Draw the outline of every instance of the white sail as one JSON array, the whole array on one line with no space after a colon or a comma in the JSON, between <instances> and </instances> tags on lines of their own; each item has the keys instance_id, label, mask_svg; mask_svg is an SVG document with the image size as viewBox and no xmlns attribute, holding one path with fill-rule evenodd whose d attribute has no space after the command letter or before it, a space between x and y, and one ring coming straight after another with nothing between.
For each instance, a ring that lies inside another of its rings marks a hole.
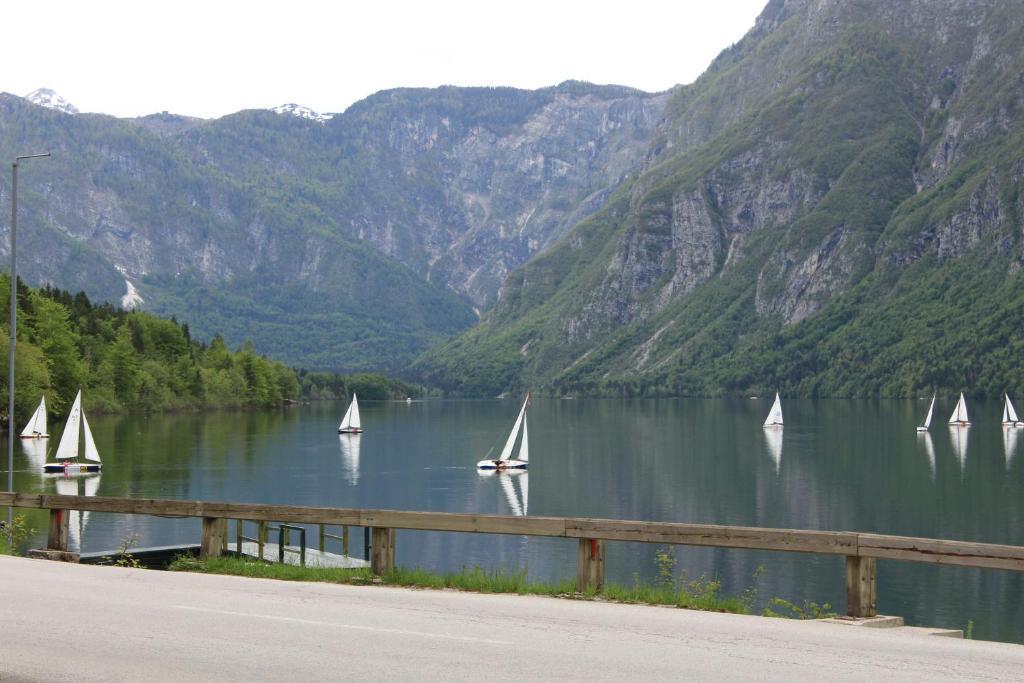
<instances>
[{"instance_id":1,"label":"white sail","mask_svg":"<svg viewBox=\"0 0 1024 683\"><path fill-rule=\"evenodd\" d=\"M45 401L45 397L43 397L39 405L21 433L21 436L26 438L38 436L47 436L47 421Z\"/></svg>"},{"instance_id":2,"label":"white sail","mask_svg":"<svg viewBox=\"0 0 1024 683\"><path fill-rule=\"evenodd\" d=\"M522 423L524 419L529 397L527 397L523 404L515 422L514 426L498 459L505 462L511 458L512 451Z\"/></svg>"},{"instance_id":3,"label":"white sail","mask_svg":"<svg viewBox=\"0 0 1024 683\"><path fill-rule=\"evenodd\" d=\"M949 420L949 424L956 425L969 424L967 408L963 393L961 392L957 405Z\"/></svg>"},{"instance_id":4,"label":"white sail","mask_svg":"<svg viewBox=\"0 0 1024 683\"><path fill-rule=\"evenodd\" d=\"M779 393L777 392L773 405L764 423L764 426L783 426L783 417Z\"/></svg>"},{"instance_id":5,"label":"white sail","mask_svg":"<svg viewBox=\"0 0 1024 683\"><path fill-rule=\"evenodd\" d=\"M921 431L926 431L930 428L930 424L932 419L934 407L936 399L936 395L934 393L927 414L923 423Z\"/></svg>"},{"instance_id":6,"label":"white sail","mask_svg":"<svg viewBox=\"0 0 1024 683\"><path fill-rule=\"evenodd\" d=\"M361 423L356 393L353 398L339 426L339 430L353 429L357 430L361 429Z\"/></svg>"},{"instance_id":7,"label":"white sail","mask_svg":"<svg viewBox=\"0 0 1024 683\"><path fill-rule=\"evenodd\" d=\"M522 437L518 457L519 461L528 462L529 458L528 433L526 416L524 414L523 421Z\"/></svg>"},{"instance_id":8,"label":"white sail","mask_svg":"<svg viewBox=\"0 0 1024 683\"><path fill-rule=\"evenodd\" d=\"M84 433L84 440L85 444L84 453L84 457L88 460L96 462L100 462L100 458L86 417L83 411L82 416L82 421Z\"/></svg>"},{"instance_id":9,"label":"white sail","mask_svg":"<svg viewBox=\"0 0 1024 683\"><path fill-rule=\"evenodd\" d=\"M1004 393L1004 405L1002 421L1004 425L1014 424L1020 421L1012 403L1007 394Z\"/></svg>"},{"instance_id":10,"label":"white sail","mask_svg":"<svg viewBox=\"0 0 1024 683\"><path fill-rule=\"evenodd\" d=\"M71 408L67 422L54 458L61 459L74 458L78 456L81 415L81 393L80 389Z\"/></svg>"}]
</instances>

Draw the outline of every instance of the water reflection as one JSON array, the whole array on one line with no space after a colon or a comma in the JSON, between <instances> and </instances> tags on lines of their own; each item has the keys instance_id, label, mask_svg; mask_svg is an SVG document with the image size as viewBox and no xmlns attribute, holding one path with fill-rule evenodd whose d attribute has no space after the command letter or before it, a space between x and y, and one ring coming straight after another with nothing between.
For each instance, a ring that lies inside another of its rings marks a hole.
<instances>
[{"instance_id":1,"label":"water reflection","mask_svg":"<svg viewBox=\"0 0 1024 683\"><path fill-rule=\"evenodd\" d=\"M960 465L961 473L963 473L966 461L968 448L968 442L970 427L950 425L949 429L953 452L956 459Z\"/></svg>"},{"instance_id":2,"label":"water reflection","mask_svg":"<svg viewBox=\"0 0 1024 683\"><path fill-rule=\"evenodd\" d=\"M28 467L36 471L41 475L46 461L47 451L48 439L25 439L20 441L22 453L25 455Z\"/></svg>"},{"instance_id":3,"label":"water reflection","mask_svg":"<svg viewBox=\"0 0 1024 683\"><path fill-rule=\"evenodd\" d=\"M930 433L926 431L922 432L916 432L919 441L923 444L929 464L932 479L934 480L936 475L936 458L932 438Z\"/></svg>"},{"instance_id":4,"label":"water reflection","mask_svg":"<svg viewBox=\"0 0 1024 683\"><path fill-rule=\"evenodd\" d=\"M49 479L54 479L56 494L61 495L67 495L76 496L81 495L91 497L97 495L101 479L101 474L69 477L63 474L57 475L44 475ZM68 549L74 552L81 552L85 529L88 523L90 512L86 511L68 510Z\"/></svg>"},{"instance_id":5,"label":"water reflection","mask_svg":"<svg viewBox=\"0 0 1024 683\"><path fill-rule=\"evenodd\" d=\"M528 516L529 476L528 470L507 470L503 471L489 470L477 470L480 477L497 479L505 496L509 509L514 516Z\"/></svg>"},{"instance_id":6,"label":"water reflection","mask_svg":"<svg viewBox=\"0 0 1024 683\"><path fill-rule=\"evenodd\" d=\"M338 434L342 461L344 477L349 484L354 486L358 484L359 478L360 443L361 435L354 433Z\"/></svg>"},{"instance_id":7,"label":"water reflection","mask_svg":"<svg viewBox=\"0 0 1024 683\"><path fill-rule=\"evenodd\" d=\"M1017 448L1018 434L1018 429L1014 426L1003 426L1004 453L1006 469L1008 471L1010 470L1013 458Z\"/></svg>"},{"instance_id":8,"label":"water reflection","mask_svg":"<svg viewBox=\"0 0 1024 683\"><path fill-rule=\"evenodd\" d=\"M781 465L783 444L783 429L779 427L765 426L763 431L769 454L775 465L776 473L778 473Z\"/></svg>"}]
</instances>

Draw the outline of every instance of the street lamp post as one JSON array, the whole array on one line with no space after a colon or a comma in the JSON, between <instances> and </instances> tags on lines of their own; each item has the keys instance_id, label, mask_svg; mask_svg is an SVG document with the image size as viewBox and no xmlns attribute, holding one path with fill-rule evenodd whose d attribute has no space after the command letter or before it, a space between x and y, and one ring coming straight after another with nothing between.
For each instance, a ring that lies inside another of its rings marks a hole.
<instances>
[{"instance_id":1,"label":"street lamp post","mask_svg":"<svg viewBox=\"0 0 1024 683\"><path fill-rule=\"evenodd\" d=\"M12 206L10 244L11 265L10 272L10 281L9 356L8 447L8 467L7 488L8 492L13 493L13 463L15 422L14 417L15 373L15 359L17 304L16 238L17 204L17 179L19 162L26 159L51 156L49 152L40 154L17 156L12 165L12 175L11 198ZM8 528L13 523L13 508L8 506L7 517Z\"/></svg>"}]
</instances>

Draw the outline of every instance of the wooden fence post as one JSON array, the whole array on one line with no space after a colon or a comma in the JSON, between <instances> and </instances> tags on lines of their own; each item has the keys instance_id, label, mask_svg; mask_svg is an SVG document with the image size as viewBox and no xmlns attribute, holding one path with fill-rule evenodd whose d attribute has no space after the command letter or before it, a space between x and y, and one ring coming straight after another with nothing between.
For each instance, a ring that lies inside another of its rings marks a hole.
<instances>
[{"instance_id":1,"label":"wooden fence post","mask_svg":"<svg viewBox=\"0 0 1024 683\"><path fill-rule=\"evenodd\" d=\"M223 547L227 534L227 520L223 518L207 517L203 517L202 524L202 534L200 550L200 559L206 559L212 557L216 557L222 554Z\"/></svg>"},{"instance_id":2,"label":"wooden fence post","mask_svg":"<svg viewBox=\"0 0 1024 683\"><path fill-rule=\"evenodd\" d=\"M51 509L49 517L49 527L47 545L47 549L51 550L68 551L69 510L59 509Z\"/></svg>"},{"instance_id":3,"label":"wooden fence post","mask_svg":"<svg viewBox=\"0 0 1024 683\"><path fill-rule=\"evenodd\" d=\"M371 550L371 570L374 575L380 575L395 568L395 546L396 530L392 528L384 528L374 527L372 531Z\"/></svg>"},{"instance_id":4,"label":"wooden fence post","mask_svg":"<svg viewBox=\"0 0 1024 683\"><path fill-rule=\"evenodd\" d=\"M851 617L873 617L877 615L876 559L872 558L853 556L846 556L845 568L846 574L847 615Z\"/></svg>"},{"instance_id":5,"label":"wooden fence post","mask_svg":"<svg viewBox=\"0 0 1024 683\"><path fill-rule=\"evenodd\" d=\"M596 539L579 538L577 590L582 593L592 587L598 591L602 588L604 580L605 541Z\"/></svg>"}]
</instances>

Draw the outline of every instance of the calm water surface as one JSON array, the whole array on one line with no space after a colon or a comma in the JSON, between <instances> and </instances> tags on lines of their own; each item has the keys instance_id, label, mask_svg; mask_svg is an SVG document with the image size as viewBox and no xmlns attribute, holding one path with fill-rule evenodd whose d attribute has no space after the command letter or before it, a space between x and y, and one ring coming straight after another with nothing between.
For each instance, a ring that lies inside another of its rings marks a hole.
<instances>
[{"instance_id":1,"label":"calm water surface","mask_svg":"<svg viewBox=\"0 0 1024 683\"><path fill-rule=\"evenodd\" d=\"M519 406L516 401L441 401L361 404L365 434L354 438L335 434L345 405L329 401L275 412L196 415L95 417L90 422L105 465L101 478L86 482L41 477L42 444L19 443L15 483L18 491L481 513L517 514L525 503L529 514L875 532L1024 545L1024 442L1000 428L1000 404L971 403L972 427L959 433L938 420L927 437L914 432L928 401L785 400L786 427L780 438L772 438L760 427L771 400L535 400L530 412L531 466L528 475L480 477L474 463L502 446ZM879 612L905 616L910 623L961 628L973 619L975 637L1024 642L1024 576L1018 573L879 561ZM843 559L797 554L677 547L678 568L691 576L718 577L729 594L750 588L759 565L765 568L756 584L761 604L774 596L844 606ZM398 564L444 571L469 566L522 570L540 581L575 577L575 540L398 531ZM142 546L199 542L199 521L91 513L71 539L86 551L112 549L134 533ZM655 576L654 545L609 543L607 580L626 583ZM45 515L31 510L28 520L35 529L46 529ZM953 399L937 404L938 419L953 411ZM62 425L54 425L47 449L54 451Z\"/></svg>"}]
</instances>

